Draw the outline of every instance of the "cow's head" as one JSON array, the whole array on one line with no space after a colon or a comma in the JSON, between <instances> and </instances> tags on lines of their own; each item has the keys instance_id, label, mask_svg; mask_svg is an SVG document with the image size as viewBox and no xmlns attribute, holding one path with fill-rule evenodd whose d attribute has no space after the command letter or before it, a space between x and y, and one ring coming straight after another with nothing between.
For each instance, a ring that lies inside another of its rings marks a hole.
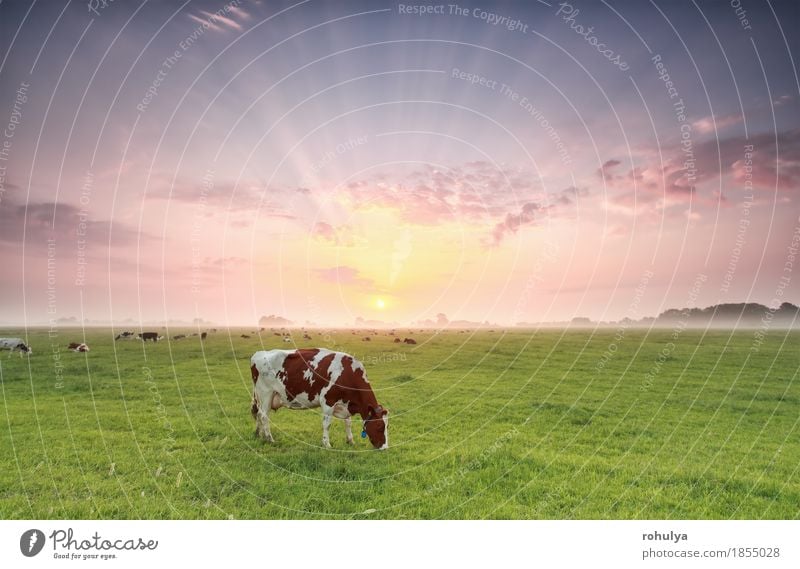
<instances>
[{"instance_id":1,"label":"cow's head","mask_svg":"<svg viewBox=\"0 0 800 569\"><path fill-rule=\"evenodd\" d=\"M20 343L17 347L22 353L26 353L27 355L31 355L32 353L32 349L27 345L23 343Z\"/></svg>"},{"instance_id":2,"label":"cow's head","mask_svg":"<svg viewBox=\"0 0 800 569\"><path fill-rule=\"evenodd\" d=\"M388 449L388 410L379 405L376 407L369 406L367 416L364 420L364 424L362 433L362 437L368 437L372 445L377 449Z\"/></svg>"}]
</instances>

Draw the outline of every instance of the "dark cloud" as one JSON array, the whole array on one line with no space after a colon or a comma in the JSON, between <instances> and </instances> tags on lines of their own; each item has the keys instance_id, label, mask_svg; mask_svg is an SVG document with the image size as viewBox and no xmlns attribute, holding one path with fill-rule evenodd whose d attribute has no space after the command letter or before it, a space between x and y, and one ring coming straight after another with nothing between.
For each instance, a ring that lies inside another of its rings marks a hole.
<instances>
[{"instance_id":1,"label":"dark cloud","mask_svg":"<svg viewBox=\"0 0 800 569\"><path fill-rule=\"evenodd\" d=\"M518 213L507 213L503 221L495 225L492 233L493 239L495 245L499 244L507 235L516 233L520 227L534 223L536 213L542 209L537 203L527 203L523 205Z\"/></svg>"},{"instance_id":2,"label":"dark cloud","mask_svg":"<svg viewBox=\"0 0 800 569\"><path fill-rule=\"evenodd\" d=\"M61 241L84 239L87 249L101 247L130 245L139 241L149 241L155 238L123 223L101 220L96 220L79 208L69 204L49 202L33 202L26 205L15 202L8 194L0 205L0 241L11 243L22 243L23 239L31 243L43 243L51 238Z\"/></svg>"}]
</instances>

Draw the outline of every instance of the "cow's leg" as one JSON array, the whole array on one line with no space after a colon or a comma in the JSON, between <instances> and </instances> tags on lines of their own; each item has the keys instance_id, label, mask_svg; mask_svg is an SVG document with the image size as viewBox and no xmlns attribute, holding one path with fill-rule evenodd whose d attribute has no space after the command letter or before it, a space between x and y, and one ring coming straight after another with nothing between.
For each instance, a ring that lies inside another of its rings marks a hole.
<instances>
[{"instance_id":1,"label":"cow's leg","mask_svg":"<svg viewBox=\"0 0 800 569\"><path fill-rule=\"evenodd\" d=\"M271 434L268 414L270 410L270 403L273 399L273 391L267 391L269 392L259 394L258 409L256 413L256 433L261 436L261 438L267 442L274 442L274 438Z\"/></svg>"},{"instance_id":2,"label":"cow's leg","mask_svg":"<svg viewBox=\"0 0 800 569\"><path fill-rule=\"evenodd\" d=\"M333 408L329 408L327 409L323 409L323 415L322 422L323 430L322 443L324 447L329 448L331 447L329 437L329 428L331 424L333 417Z\"/></svg>"},{"instance_id":3,"label":"cow's leg","mask_svg":"<svg viewBox=\"0 0 800 569\"><path fill-rule=\"evenodd\" d=\"M346 441L348 445L354 445L354 441L352 431L352 421L350 415L344 419L346 432Z\"/></svg>"}]
</instances>

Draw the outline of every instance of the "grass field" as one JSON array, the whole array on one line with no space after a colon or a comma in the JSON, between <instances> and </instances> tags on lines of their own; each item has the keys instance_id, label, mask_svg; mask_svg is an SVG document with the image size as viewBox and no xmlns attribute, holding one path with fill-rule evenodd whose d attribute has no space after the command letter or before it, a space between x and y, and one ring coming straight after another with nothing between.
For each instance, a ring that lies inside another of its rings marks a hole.
<instances>
[{"instance_id":1,"label":"grass field","mask_svg":"<svg viewBox=\"0 0 800 569\"><path fill-rule=\"evenodd\" d=\"M327 347L350 352L365 363L380 402L391 409L390 450L379 453L357 436L355 449L346 446L341 421L333 423L330 451L322 449L319 412L279 410L272 419L273 446L254 439L250 407L249 357L262 346L260 338L240 339L241 330L212 333L203 346L197 337L170 343L113 342L109 330L87 330L88 354L67 352L66 343L81 339L81 330L61 330L55 339L63 369L56 366L46 329L29 331L32 357L1 356L2 406L0 413L0 516L4 518L236 518L645 518L797 518L800 510L800 333L772 330L754 352L754 331L685 331L673 340L670 331L627 331L620 341L613 331L505 331L469 333L414 333L418 346L397 345L384 333L368 342L343 330L326 342L313 332L314 339L297 345ZM287 347L278 336L263 335L265 348ZM1 330L0 336L20 336L20 330Z\"/></svg>"}]
</instances>

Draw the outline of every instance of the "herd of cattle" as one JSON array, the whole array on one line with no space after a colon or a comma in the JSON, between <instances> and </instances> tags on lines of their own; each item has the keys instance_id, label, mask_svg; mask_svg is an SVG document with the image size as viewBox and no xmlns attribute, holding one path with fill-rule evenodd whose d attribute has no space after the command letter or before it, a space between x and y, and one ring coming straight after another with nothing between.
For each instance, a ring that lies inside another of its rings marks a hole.
<instances>
[{"instance_id":1,"label":"herd of cattle","mask_svg":"<svg viewBox=\"0 0 800 569\"><path fill-rule=\"evenodd\" d=\"M351 416L358 414L362 420L361 438L368 438L374 448L388 449L388 411L378 403L368 379L364 365L347 353L317 348L299 348L301 349L257 351L251 358L251 371L253 383L251 414L256 424L255 435L266 441L273 442L269 424L269 412L284 407L297 410L321 407L323 431L322 443L325 448L330 448L329 428L334 417L345 420L346 444L354 445L351 423ZM124 331L115 336L115 341L134 340L157 342L165 338L160 333ZM14 351L30 355L33 350L20 338L0 338L0 350L9 350L9 358ZM89 347L84 343L71 342L66 348L75 352L89 352ZM191 336L198 336L205 341L209 332L173 335L172 340L181 340ZM395 338L394 343L417 344L413 338ZM284 332L273 332L277 336L281 336L284 342L293 342L292 338ZM303 340L312 340L308 332L303 331ZM250 335L242 333L241 338L249 339ZM371 341L370 335L361 340Z\"/></svg>"}]
</instances>

